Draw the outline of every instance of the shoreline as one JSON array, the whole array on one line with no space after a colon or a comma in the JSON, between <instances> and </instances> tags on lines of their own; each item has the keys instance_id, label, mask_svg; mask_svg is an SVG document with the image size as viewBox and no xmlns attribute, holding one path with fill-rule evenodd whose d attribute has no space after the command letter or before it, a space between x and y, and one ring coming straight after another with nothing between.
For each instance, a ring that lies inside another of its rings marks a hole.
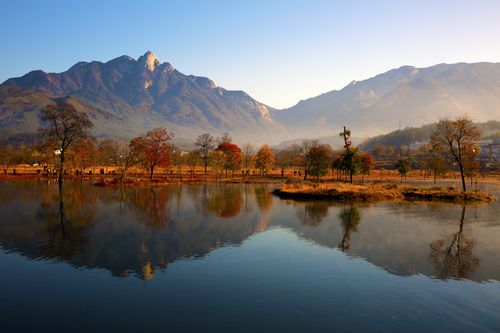
<instances>
[{"instance_id":1,"label":"shoreline","mask_svg":"<svg viewBox=\"0 0 500 333\"><path fill-rule=\"evenodd\" d=\"M352 184L344 182L334 181L318 183L306 182L292 178L285 183L279 178L268 177L226 178L220 179L213 177L185 177L155 178L139 177L135 179L128 178L122 182L114 177L95 175L81 178L77 176L69 176L64 180L73 182L77 181L92 182L93 186L112 188L123 187L136 187L163 186L183 184L273 184L282 186L273 190L272 194L282 199L307 200L330 200L342 202L373 202L382 201L429 202L468 203L487 203L496 201L496 197L489 193L475 189L471 189L466 192L461 191L450 185L438 185L415 180L415 184L408 183L404 184L395 181L356 183ZM22 174L18 175L0 175L0 181L16 181L40 179L57 182L57 177L37 174Z\"/></svg>"},{"instance_id":2,"label":"shoreline","mask_svg":"<svg viewBox=\"0 0 500 333\"><path fill-rule=\"evenodd\" d=\"M496 201L496 197L489 193L477 190L470 190L466 192L449 187L432 186L419 188L406 185L401 185L392 183L378 184L359 184L332 183L319 185L313 184L286 184L272 191L272 194L282 199L290 199L302 201L315 200L329 200L343 202L378 202L382 201L393 202L440 202L464 204L475 203L488 203Z\"/></svg>"}]
</instances>

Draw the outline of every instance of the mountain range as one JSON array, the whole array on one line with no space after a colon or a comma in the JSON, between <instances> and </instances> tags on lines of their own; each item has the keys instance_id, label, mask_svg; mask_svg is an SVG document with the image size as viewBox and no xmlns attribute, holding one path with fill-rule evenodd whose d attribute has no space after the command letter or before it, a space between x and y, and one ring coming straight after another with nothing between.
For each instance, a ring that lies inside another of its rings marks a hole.
<instances>
[{"instance_id":1,"label":"mountain range","mask_svg":"<svg viewBox=\"0 0 500 333\"><path fill-rule=\"evenodd\" d=\"M353 81L343 89L328 92L316 97L301 101L293 107L283 110L277 110L272 113L273 117L284 125L288 132L298 136L310 136L313 132L316 137L337 134L344 124L352 129L353 135L363 137L376 135L408 126L419 126L437 121L441 117L454 117L459 114L466 113L476 121L500 120L500 63L459 63L457 64L441 64L426 68L418 68L407 66L397 68L363 81Z\"/></svg>"},{"instance_id":2,"label":"mountain range","mask_svg":"<svg viewBox=\"0 0 500 333\"><path fill-rule=\"evenodd\" d=\"M256 101L243 91L233 91L218 87L211 79L180 73L169 62L161 63L153 53L149 51L136 60L128 56L121 56L105 63L96 61L88 62L79 62L63 73L47 73L40 70L32 71L21 77L8 79L0 87L0 127L9 133L26 133L34 131L39 125L37 114L47 103L59 100L67 100L83 111L90 115L95 125L94 134L100 137L111 137L127 140L154 127L166 127L182 138L192 137L205 132L216 134L237 131L239 138L248 138L255 136L265 136L284 131L282 126L271 118L269 107Z\"/></svg>"},{"instance_id":3,"label":"mountain range","mask_svg":"<svg viewBox=\"0 0 500 333\"><path fill-rule=\"evenodd\" d=\"M354 81L341 90L335 90L300 102L291 108L278 110L257 101L244 92L227 90L218 86L208 78L183 74L167 62L161 63L154 53L148 51L136 60L128 56L122 56L106 62L80 62L61 73L47 73L41 70L32 71L23 76L6 80L0 86L0 128L4 137L35 132L39 125L39 112L46 104L64 100L70 102L79 110L89 114L94 123L93 135L127 140L154 127L165 127L174 132L177 138L193 140L197 135L207 132L217 136L228 131L238 142L273 143L305 137L313 138L337 136L344 125L352 130L353 136L361 138L388 132L403 126L417 126L435 122L441 117L467 113L476 121L500 120L500 63L475 63L441 64L426 68L404 66L362 81Z\"/></svg>"}]
</instances>

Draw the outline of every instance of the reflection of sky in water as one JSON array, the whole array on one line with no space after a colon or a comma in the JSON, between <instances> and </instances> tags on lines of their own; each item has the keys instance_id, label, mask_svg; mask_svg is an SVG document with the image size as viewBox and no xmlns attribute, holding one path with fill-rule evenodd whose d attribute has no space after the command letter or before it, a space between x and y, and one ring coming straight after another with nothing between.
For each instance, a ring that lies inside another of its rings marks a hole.
<instances>
[{"instance_id":1,"label":"reflection of sky in water","mask_svg":"<svg viewBox=\"0 0 500 333\"><path fill-rule=\"evenodd\" d=\"M439 327L443 330L499 329L500 317L496 311L500 302L500 225L496 218L500 212L500 203L462 208L458 205L414 204L341 205L328 202L306 202L282 201L270 195L266 185L199 185L117 190L67 183L63 193L63 224L61 220L57 187L43 182L1 183L0 198L0 242L4 253L0 257L1 283L5 301L0 309L15 319L27 314L50 326L47 314L57 309L65 314L64 323L72 320L89 329L100 323L107 311L125 317L120 327L145 329L156 327L154 318L173 328L187 325L192 329L220 328L246 330L369 329L373 331ZM90 319L86 321L77 316L78 310L87 313ZM189 319L194 313L200 320L196 323ZM61 304L72 305L60 309Z\"/></svg>"}]
</instances>

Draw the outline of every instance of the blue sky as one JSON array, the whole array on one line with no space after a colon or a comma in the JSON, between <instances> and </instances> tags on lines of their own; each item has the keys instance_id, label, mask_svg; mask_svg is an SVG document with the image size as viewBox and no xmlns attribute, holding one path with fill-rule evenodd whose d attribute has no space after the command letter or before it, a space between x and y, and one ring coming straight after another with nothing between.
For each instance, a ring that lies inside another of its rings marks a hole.
<instances>
[{"instance_id":1,"label":"blue sky","mask_svg":"<svg viewBox=\"0 0 500 333\"><path fill-rule=\"evenodd\" d=\"M161 62L167 61L183 73L210 77L219 85L229 89L244 90L259 101L278 108L292 106L300 100L343 87L353 80L361 80L403 65L423 67L444 63L489 61L500 62L500 1L423 1L298 1L260 0L246 1L123 1L103 0L72 1L0 0L1 49L0 54L0 81L37 69L53 72L64 71L76 62L93 60L106 61L124 54L137 58L148 50L155 52Z\"/></svg>"}]
</instances>

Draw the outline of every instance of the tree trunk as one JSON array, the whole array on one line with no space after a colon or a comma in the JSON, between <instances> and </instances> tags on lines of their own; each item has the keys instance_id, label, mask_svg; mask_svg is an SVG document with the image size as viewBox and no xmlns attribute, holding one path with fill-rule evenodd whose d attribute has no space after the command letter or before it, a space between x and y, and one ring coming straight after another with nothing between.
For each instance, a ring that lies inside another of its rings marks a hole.
<instances>
[{"instance_id":1,"label":"tree trunk","mask_svg":"<svg viewBox=\"0 0 500 333\"><path fill-rule=\"evenodd\" d=\"M61 150L60 159L59 172L58 179L58 183L61 184L62 184L63 180L64 167L65 157L64 152L65 151Z\"/></svg>"},{"instance_id":2,"label":"tree trunk","mask_svg":"<svg viewBox=\"0 0 500 333\"><path fill-rule=\"evenodd\" d=\"M154 179L153 178L154 166L150 166L150 180Z\"/></svg>"},{"instance_id":3,"label":"tree trunk","mask_svg":"<svg viewBox=\"0 0 500 333\"><path fill-rule=\"evenodd\" d=\"M462 183L463 191L466 192L466 184L464 172L463 166L460 163L459 166L461 175L461 179Z\"/></svg>"}]
</instances>

